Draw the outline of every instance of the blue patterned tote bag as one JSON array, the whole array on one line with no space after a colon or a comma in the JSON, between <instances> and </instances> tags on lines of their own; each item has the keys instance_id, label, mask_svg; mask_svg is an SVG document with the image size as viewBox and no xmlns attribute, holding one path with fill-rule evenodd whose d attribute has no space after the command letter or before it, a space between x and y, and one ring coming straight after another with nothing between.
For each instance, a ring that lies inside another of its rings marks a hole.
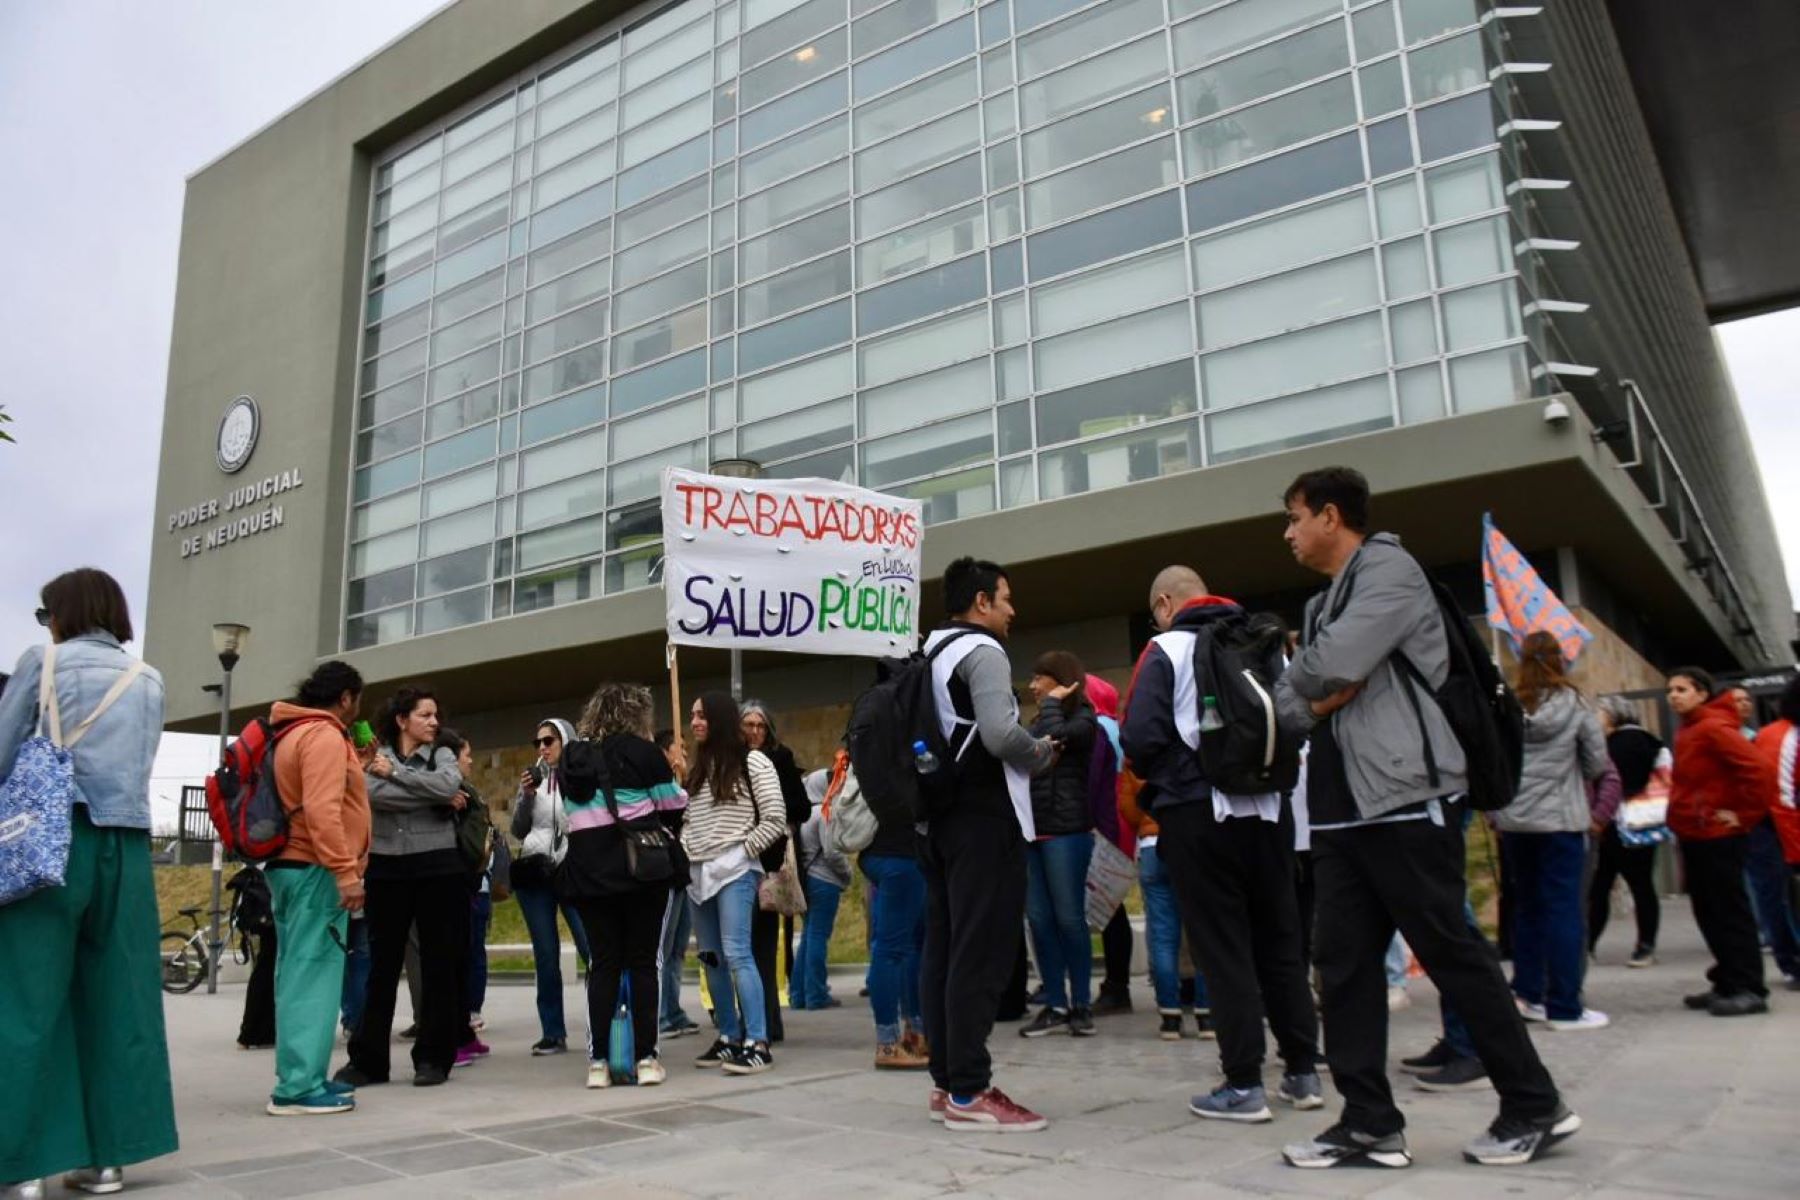
<instances>
[{"instance_id":1,"label":"blue patterned tote bag","mask_svg":"<svg viewBox=\"0 0 1800 1200\"><path fill-rule=\"evenodd\" d=\"M143 671L143 663L135 659L90 715L64 739L55 687L55 644L46 647L40 679L38 730L21 745L9 776L0 786L0 905L9 904L44 888L63 885L70 845L74 783L72 749Z\"/></svg>"}]
</instances>

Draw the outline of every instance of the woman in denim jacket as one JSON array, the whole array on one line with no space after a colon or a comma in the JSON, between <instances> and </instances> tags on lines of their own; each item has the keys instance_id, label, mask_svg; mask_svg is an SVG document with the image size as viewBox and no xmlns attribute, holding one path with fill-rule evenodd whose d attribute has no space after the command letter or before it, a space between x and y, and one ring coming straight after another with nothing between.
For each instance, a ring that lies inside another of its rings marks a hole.
<instances>
[{"instance_id":1,"label":"woman in denim jacket","mask_svg":"<svg viewBox=\"0 0 1800 1200\"><path fill-rule=\"evenodd\" d=\"M24 1198L43 1195L43 1177L65 1170L67 1185L87 1191L118 1191L123 1166L175 1151L177 1140L160 987L159 927L151 867L149 781L162 726L164 695L160 675L146 666L72 748L75 798L66 881L0 908L0 1052L8 1085L0 1090L0 1187L12 1183ZM54 698L66 740L135 662L121 647L134 637L125 598L115 579L86 567L46 583L37 615L54 644ZM39 696L45 649L36 646L24 652L0 700L0 779L11 776L21 745L40 729Z\"/></svg>"}]
</instances>

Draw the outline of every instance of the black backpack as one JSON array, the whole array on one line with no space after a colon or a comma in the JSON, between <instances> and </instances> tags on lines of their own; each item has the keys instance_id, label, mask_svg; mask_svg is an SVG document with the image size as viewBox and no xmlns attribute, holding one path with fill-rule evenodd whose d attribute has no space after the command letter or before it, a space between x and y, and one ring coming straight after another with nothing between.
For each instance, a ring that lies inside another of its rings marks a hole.
<instances>
[{"instance_id":1,"label":"black backpack","mask_svg":"<svg viewBox=\"0 0 1800 1200\"><path fill-rule=\"evenodd\" d=\"M228 920L240 933L240 948L248 953L248 938L262 937L275 930L271 894L264 872L253 866L246 866L235 873L224 885L233 892Z\"/></svg>"},{"instance_id":2,"label":"black backpack","mask_svg":"<svg viewBox=\"0 0 1800 1200\"><path fill-rule=\"evenodd\" d=\"M491 810L474 789L465 785L462 790L466 801L465 807L456 814L455 824L458 851L466 868L477 878L485 872L491 860L494 828Z\"/></svg>"},{"instance_id":3,"label":"black backpack","mask_svg":"<svg viewBox=\"0 0 1800 1200\"><path fill-rule=\"evenodd\" d=\"M1198 753L1202 775L1214 788L1228 794L1255 794L1292 791L1298 781L1302 739L1282 727L1276 710L1275 685L1285 667L1286 626L1274 614L1237 612L1210 621L1194 629L1193 665L1197 703L1204 722L1207 698L1212 698L1223 724L1217 729L1200 731Z\"/></svg>"},{"instance_id":4,"label":"black backpack","mask_svg":"<svg viewBox=\"0 0 1800 1200\"><path fill-rule=\"evenodd\" d=\"M960 631L945 638L928 653L920 651L903 658L883 658L876 663L877 681L855 700L845 735L846 747L865 801L881 826L926 820L944 809L954 793L957 768L956 753L942 733L932 682L932 662L948 645L973 631ZM914 744L922 741L938 763L937 769L926 776L917 771Z\"/></svg>"}]
</instances>

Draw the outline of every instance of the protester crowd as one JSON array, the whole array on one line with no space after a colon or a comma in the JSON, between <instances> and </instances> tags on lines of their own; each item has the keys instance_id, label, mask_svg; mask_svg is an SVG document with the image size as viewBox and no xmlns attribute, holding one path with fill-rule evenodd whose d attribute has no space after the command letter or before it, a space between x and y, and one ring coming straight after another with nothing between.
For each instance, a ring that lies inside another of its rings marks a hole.
<instances>
[{"instance_id":1,"label":"protester crowd","mask_svg":"<svg viewBox=\"0 0 1800 1200\"><path fill-rule=\"evenodd\" d=\"M865 900L875 1069L926 1073L926 1115L953 1131L1028 1133L1049 1121L997 1087L988 1042L1003 1013L1025 1038L1095 1036L1105 1015L1130 1013L1132 929L1123 894L1138 887L1154 1016L1145 1036L1216 1038L1221 1080L1192 1098L1195 1117L1249 1123L1327 1105L1322 1063L1343 1105L1335 1122L1283 1150L1293 1167L1411 1163L1387 1066L1392 952L1422 968L1442 998L1442 1040L1399 1064L1429 1092L1492 1086L1499 1114L1463 1151L1479 1165L1525 1164L1581 1128L1529 1033L1605 1028L1583 989L1621 876L1634 899L1630 967L1657 959L1656 847L1672 841L1712 966L1686 1006L1725 1018L1768 1011L1763 944L1790 988L1800 988L1792 867L1800 860L1800 683L1787 688L1776 722L1753 729L1754 703L1692 666L1668 674L1673 744L1659 740L1630 702L1585 694L1557 637L1535 632L1520 642L1510 691L1491 686L1492 661L1444 592L1392 534L1374 531L1367 482L1341 466L1302 474L1284 494L1287 547L1326 582L1294 628L1228 600L1229 582L1178 563L1158 572L1146 596L1154 630L1123 694L1064 649L1038 655L1025 675L1035 711L1025 720L1007 647L1015 611L1011 580L997 563L960 558L943 573L944 624L857 703L836 756L807 774L765 703L708 691L691 702L685 731L657 730L651 690L633 681L601 681L579 713L542 719L500 827L472 780L475 751L424 683L397 688L363 732L364 679L345 662L323 662L267 715L269 778L287 824L280 852L233 881L242 907L268 896L239 1045L275 1048L271 1115L347 1114L360 1090L390 1082L400 979L412 980L411 1083L441 1086L485 1057L486 932L496 901L516 898L532 943L540 1057L570 1050L561 961L566 927L586 985L577 1038L589 1088L666 1083L677 1038L702 1031L683 1006L682 968L695 941L711 1040L690 1061L735 1077L773 1070L790 1012L840 1007L826 965L841 896L859 887ZM27 650L0 696L0 803L63 792L64 806L33 813L67 845L61 885L24 889L0 902L0 1054L13 1085L0 1094L0 1184L32 1197L56 1171L85 1191L118 1191L124 1167L176 1148L149 857L148 774L163 720L161 678L122 650L133 629L117 582L84 568L42 588L48 646ZM1497 834L1512 973L1477 923L1465 875L1465 839L1478 821ZM1024 1011L1025 941L1039 986ZM1098 989L1090 930L1103 934Z\"/></svg>"}]
</instances>

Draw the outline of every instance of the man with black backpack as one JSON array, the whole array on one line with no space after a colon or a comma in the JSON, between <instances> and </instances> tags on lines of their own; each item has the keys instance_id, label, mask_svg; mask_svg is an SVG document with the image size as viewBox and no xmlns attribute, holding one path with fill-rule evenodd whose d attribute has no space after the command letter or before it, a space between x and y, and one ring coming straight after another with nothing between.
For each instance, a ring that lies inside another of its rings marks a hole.
<instances>
[{"instance_id":1,"label":"man with black backpack","mask_svg":"<svg viewBox=\"0 0 1800 1200\"><path fill-rule=\"evenodd\" d=\"M1535 1051L1492 947L1466 922L1461 802L1488 808L1504 804L1519 780L1506 726L1516 707L1456 607L1391 533L1367 533L1369 485L1353 468L1331 467L1302 474L1285 492L1286 540L1299 563L1332 578L1328 589L1307 603L1301 646L1276 688L1284 723L1311 734L1307 785L1317 906L1314 952L1321 975L1327 1056L1346 1105L1340 1121L1312 1140L1283 1149L1289 1164L1322 1169L1353 1160L1400 1168L1412 1162L1386 1073L1387 1013L1383 955L1397 927L1440 992L1462 1016L1501 1100L1500 1115L1463 1151L1467 1160L1485 1165L1521 1165L1580 1128Z\"/></svg>"},{"instance_id":2,"label":"man with black backpack","mask_svg":"<svg viewBox=\"0 0 1800 1200\"><path fill-rule=\"evenodd\" d=\"M1230 600L1209 594L1199 575L1187 566L1170 566L1157 575L1149 600L1158 633L1146 647L1136 667L1121 733L1125 755L1144 784L1137 801L1161 827L1157 850L1172 883L1197 963L1204 975L1225 1078L1221 1086L1192 1100L1189 1110L1202 1118L1247 1122L1272 1120L1262 1080L1265 1015L1286 1068L1276 1096L1300 1110L1323 1107L1323 1092L1317 1072L1317 1022L1302 954L1293 815L1283 794L1296 784L1299 765L1298 740L1280 729L1272 693L1284 661L1285 629L1276 617L1248 613Z\"/></svg>"}]
</instances>

